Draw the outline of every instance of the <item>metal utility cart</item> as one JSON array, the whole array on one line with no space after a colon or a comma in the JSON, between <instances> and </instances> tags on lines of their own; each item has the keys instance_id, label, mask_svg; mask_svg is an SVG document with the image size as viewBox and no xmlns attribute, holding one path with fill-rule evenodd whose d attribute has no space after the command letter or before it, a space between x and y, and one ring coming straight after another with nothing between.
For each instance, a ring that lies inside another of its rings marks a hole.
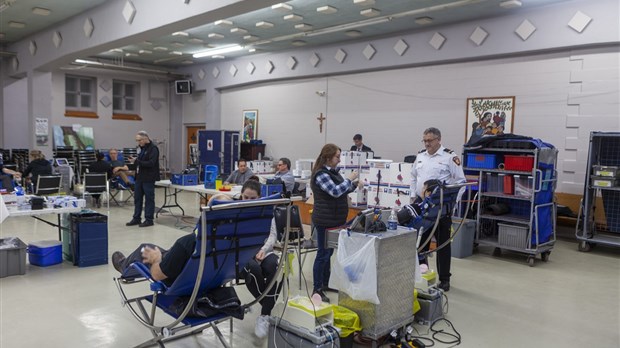
<instances>
[{"instance_id":1,"label":"metal utility cart","mask_svg":"<svg viewBox=\"0 0 620 348\"><path fill-rule=\"evenodd\" d=\"M527 261L530 266L534 266L536 256L540 254L541 260L547 262L556 239L556 207L553 197L555 191L557 176L556 172L557 150L552 146L536 140L512 139L504 139L491 142L474 150L465 148L464 155L465 171L467 175L479 175L479 204L477 212L477 227L475 239L476 245L495 246L494 255L500 255L502 249L528 254Z\"/></svg>"},{"instance_id":2,"label":"metal utility cart","mask_svg":"<svg viewBox=\"0 0 620 348\"><path fill-rule=\"evenodd\" d=\"M620 132L590 132L590 142L586 172L583 198L581 202L576 229L576 238L580 241L578 247L579 251L589 251L594 244L604 244L614 246L620 246Z\"/></svg>"}]
</instances>

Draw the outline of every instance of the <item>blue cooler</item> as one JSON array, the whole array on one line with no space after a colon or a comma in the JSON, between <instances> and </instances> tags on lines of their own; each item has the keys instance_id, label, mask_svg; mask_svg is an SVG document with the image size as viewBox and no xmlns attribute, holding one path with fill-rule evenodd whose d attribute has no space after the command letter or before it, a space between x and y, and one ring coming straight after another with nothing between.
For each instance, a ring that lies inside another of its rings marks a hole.
<instances>
[{"instance_id":1,"label":"blue cooler","mask_svg":"<svg viewBox=\"0 0 620 348\"><path fill-rule=\"evenodd\" d=\"M46 240L42 241L31 242L28 247L29 260L30 264L43 267L58 264L62 262L62 242L55 240Z\"/></svg>"}]
</instances>

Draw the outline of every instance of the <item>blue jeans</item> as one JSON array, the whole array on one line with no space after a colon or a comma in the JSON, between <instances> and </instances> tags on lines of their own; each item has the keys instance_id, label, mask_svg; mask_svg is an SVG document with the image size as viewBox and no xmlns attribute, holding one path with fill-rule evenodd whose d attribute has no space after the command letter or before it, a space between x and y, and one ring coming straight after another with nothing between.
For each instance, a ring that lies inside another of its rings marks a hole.
<instances>
[{"instance_id":1,"label":"blue jeans","mask_svg":"<svg viewBox=\"0 0 620 348\"><path fill-rule=\"evenodd\" d=\"M319 226L315 226L315 231L317 238L318 249L313 267L313 290L316 291L328 286L331 271L330 266L330 260L334 249L325 247L326 239L326 227Z\"/></svg>"},{"instance_id":2,"label":"blue jeans","mask_svg":"<svg viewBox=\"0 0 620 348\"><path fill-rule=\"evenodd\" d=\"M133 220L140 220L141 218L143 202L144 201L145 220L150 221L154 221L155 199L155 182L143 182L138 180L135 182L134 199L134 209Z\"/></svg>"}]
</instances>

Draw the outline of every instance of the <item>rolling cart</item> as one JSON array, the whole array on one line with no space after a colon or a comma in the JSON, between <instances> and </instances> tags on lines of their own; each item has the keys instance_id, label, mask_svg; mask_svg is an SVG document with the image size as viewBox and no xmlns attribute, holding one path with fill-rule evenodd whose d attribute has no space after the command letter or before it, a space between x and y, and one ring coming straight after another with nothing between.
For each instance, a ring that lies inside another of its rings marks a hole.
<instances>
[{"instance_id":1,"label":"rolling cart","mask_svg":"<svg viewBox=\"0 0 620 348\"><path fill-rule=\"evenodd\" d=\"M595 244L603 244L613 246L620 246L620 132L591 132L584 188L584 194L580 206L576 228L576 238L580 241L578 247L579 251L589 251Z\"/></svg>"}]
</instances>

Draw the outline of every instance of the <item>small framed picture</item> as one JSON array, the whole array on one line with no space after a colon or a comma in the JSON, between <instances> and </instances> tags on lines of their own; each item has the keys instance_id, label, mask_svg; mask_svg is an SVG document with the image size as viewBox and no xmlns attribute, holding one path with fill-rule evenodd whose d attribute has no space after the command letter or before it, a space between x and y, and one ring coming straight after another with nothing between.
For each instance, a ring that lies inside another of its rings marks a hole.
<instances>
[{"instance_id":1,"label":"small framed picture","mask_svg":"<svg viewBox=\"0 0 620 348\"><path fill-rule=\"evenodd\" d=\"M509 97L494 97L472 98L467 98L467 112L466 127L465 142L478 139L484 135L496 135L513 132L515 101L515 96Z\"/></svg>"},{"instance_id":2,"label":"small framed picture","mask_svg":"<svg viewBox=\"0 0 620 348\"><path fill-rule=\"evenodd\" d=\"M259 110L243 110L243 125L242 142L249 142L253 140L257 139L258 112Z\"/></svg>"}]
</instances>

